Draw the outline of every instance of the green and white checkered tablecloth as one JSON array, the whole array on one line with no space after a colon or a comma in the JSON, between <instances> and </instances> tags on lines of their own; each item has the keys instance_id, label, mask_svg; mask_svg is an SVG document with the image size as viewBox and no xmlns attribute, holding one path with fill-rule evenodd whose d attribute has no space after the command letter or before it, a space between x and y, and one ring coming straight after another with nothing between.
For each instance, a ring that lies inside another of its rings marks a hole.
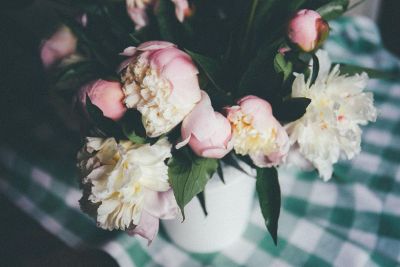
<instances>
[{"instance_id":1,"label":"green and white checkered tablecloth","mask_svg":"<svg viewBox=\"0 0 400 267\"><path fill-rule=\"evenodd\" d=\"M78 200L81 194L78 187L73 158L44 156L36 150L22 152L11 145L0 147L0 191L19 207L36 220L46 229L72 247L97 247L111 254L121 266L165 266L169 267L194 266L389 266L400 265L400 79L389 82L372 80L368 88L374 92L379 114L378 121L364 128L363 143L363 152L352 161L338 164L335 169L336 178L325 184L315 173L300 173L293 170L282 170L280 180L283 193L283 202L279 230L279 246L275 247L265 228L257 202L246 231L239 241L231 247L218 253L204 254L189 253L172 244L162 231L149 248L144 240L133 238L122 232L109 232L96 228L94 221L79 211ZM326 46L332 57L341 62L348 62L381 69L400 69L400 61L384 49L377 28L371 21L361 18L343 18L331 24L332 34ZM43 121L33 132L39 138L31 140L61 150L68 147L71 137L60 127L48 128Z\"/></svg>"}]
</instances>

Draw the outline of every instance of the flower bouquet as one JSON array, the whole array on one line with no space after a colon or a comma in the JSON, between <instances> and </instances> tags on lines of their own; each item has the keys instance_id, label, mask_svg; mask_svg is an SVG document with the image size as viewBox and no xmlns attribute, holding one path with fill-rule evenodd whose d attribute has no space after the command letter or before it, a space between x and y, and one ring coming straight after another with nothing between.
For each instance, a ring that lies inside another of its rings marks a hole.
<instances>
[{"instance_id":1,"label":"flower bouquet","mask_svg":"<svg viewBox=\"0 0 400 267\"><path fill-rule=\"evenodd\" d=\"M322 179L329 180L333 172L333 166L340 158L350 159L360 152L361 126L376 120L377 114L371 93L364 92L370 71L354 66L333 64L326 51L320 49L329 34L330 29L328 21L341 15L349 8L347 0L127 0L74 0L66 7L58 8L64 24L55 33L42 43L41 56L54 92L72 105L79 116L84 145L78 155L78 164L83 195L80 201L81 209L95 219L99 227L109 230L121 230L144 237L151 242L157 234L160 219L173 219L180 213L185 220L185 206L197 196L206 214L204 190L214 172L224 181L224 165L243 170L243 163L256 171L256 190L267 229L276 244L281 198L277 166L293 165L308 169L317 169Z\"/></svg>"}]
</instances>

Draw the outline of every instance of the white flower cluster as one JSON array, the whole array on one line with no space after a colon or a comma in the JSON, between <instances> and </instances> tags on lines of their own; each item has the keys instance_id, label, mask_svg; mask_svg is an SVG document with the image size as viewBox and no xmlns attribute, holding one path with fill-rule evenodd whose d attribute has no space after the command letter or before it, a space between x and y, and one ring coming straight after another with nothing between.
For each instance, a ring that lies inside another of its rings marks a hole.
<instances>
[{"instance_id":1,"label":"white flower cluster","mask_svg":"<svg viewBox=\"0 0 400 267\"><path fill-rule=\"evenodd\" d=\"M170 186L168 182L168 169L164 161L171 156L170 152L171 146L166 139L161 139L153 145L146 144L142 145L134 144L129 141L120 141L118 144L114 138L105 139L88 137L86 141L86 145L78 155L78 165L82 173L82 185L90 187L89 194L83 196L83 201L89 201L95 205L98 205L97 214L97 223L101 228L110 230L114 229L127 230L131 230L139 224L142 215L142 211L146 209L146 197L151 196L148 192L165 192L169 190Z\"/></svg>"},{"instance_id":2,"label":"white flower cluster","mask_svg":"<svg viewBox=\"0 0 400 267\"><path fill-rule=\"evenodd\" d=\"M292 144L298 145L300 153L317 168L324 181L330 179L333 171L332 165L338 161L342 155L343 156L350 159L360 152L361 135L362 131L359 125L364 125L371 121L375 121L377 116L377 112L373 104L373 97L372 93L363 92L368 83L368 76L364 72L360 75L350 76L340 74L339 65L334 66L330 71L331 62L326 51L321 50L316 53L319 60L320 70L315 83L311 85L311 78L306 82L303 74L298 74L293 84L292 97L305 97L311 99L311 103L308 107L304 116L300 119L286 126L288 130Z\"/></svg>"}]
</instances>

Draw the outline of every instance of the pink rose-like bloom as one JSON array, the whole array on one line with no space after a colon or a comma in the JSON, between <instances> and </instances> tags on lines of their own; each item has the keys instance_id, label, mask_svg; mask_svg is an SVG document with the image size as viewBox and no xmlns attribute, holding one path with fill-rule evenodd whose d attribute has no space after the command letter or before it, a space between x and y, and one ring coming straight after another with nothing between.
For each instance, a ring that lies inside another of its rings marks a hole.
<instances>
[{"instance_id":1,"label":"pink rose-like bloom","mask_svg":"<svg viewBox=\"0 0 400 267\"><path fill-rule=\"evenodd\" d=\"M122 72L123 91L125 95L124 103L129 108L136 108L142 115L142 121L148 136L152 137L156 137L168 132L182 121L192 110L201 97L198 79L198 70L189 55L180 50L172 43L160 41L151 41L142 44L136 48L132 47L125 49L122 55L131 57L120 65Z\"/></svg>"},{"instance_id":2,"label":"pink rose-like bloom","mask_svg":"<svg viewBox=\"0 0 400 267\"><path fill-rule=\"evenodd\" d=\"M231 127L229 121L221 114L213 110L209 96L203 91L201 91L202 96L201 100L187 117L183 121L181 130L181 134L183 141L177 145L177 149L187 144L188 144L197 155L208 158L222 158L233 148L230 144L231 134Z\"/></svg>"},{"instance_id":3,"label":"pink rose-like bloom","mask_svg":"<svg viewBox=\"0 0 400 267\"><path fill-rule=\"evenodd\" d=\"M273 116L272 109L268 102L256 96L247 96L238 101L238 106L235 106L227 108L228 116L228 120L231 122L233 134L232 141L235 152L242 155L249 155L255 164L260 167L268 167L275 166L282 163L290 148L289 138L285 130Z\"/></svg>"},{"instance_id":4,"label":"pink rose-like bloom","mask_svg":"<svg viewBox=\"0 0 400 267\"><path fill-rule=\"evenodd\" d=\"M126 0L127 12L129 16L135 25L135 30L139 30L147 25L149 20L146 12L147 12L148 8L152 8L157 9L158 0ZM171 0L175 6L175 11L177 19L181 22L183 22L186 15L189 14L190 9L189 8L189 4L187 0Z\"/></svg>"},{"instance_id":5,"label":"pink rose-like bloom","mask_svg":"<svg viewBox=\"0 0 400 267\"><path fill-rule=\"evenodd\" d=\"M159 229L159 219L175 219L179 211L172 189L165 192L158 192L147 190L145 196L144 205L139 224L132 229L128 230L128 234L133 235L139 235L148 240L150 244L153 240L157 234Z\"/></svg>"},{"instance_id":6,"label":"pink rose-like bloom","mask_svg":"<svg viewBox=\"0 0 400 267\"><path fill-rule=\"evenodd\" d=\"M70 55L74 53L76 49L77 43L77 39L70 30L70 29L64 26L56 31L51 37L42 44L40 54L42 62L45 68L48 68L57 62Z\"/></svg>"},{"instance_id":7,"label":"pink rose-like bloom","mask_svg":"<svg viewBox=\"0 0 400 267\"><path fill-rule=\"evenodd\" d=\"M171 0L175 5L175 13L178 20L182 23L184 20L185 16L187 16L190 12L190 10L188 0Z\"/></svg>"},{"instance_id":8,"label":"pink rose-like bloom","mask_svg":"<svg viewBox=\"0 0 400 267\"><path fill-rule=\"evenodd\" d=\"M303 9L298 12L291 20L288 27L288 33L289 39L301 49L306 52L310 52L316 49L325 41L328 36L329 32L329 26L327 22L320 16L320 14L312 10Z\"/></svg>"},{"instance_id":9,"label":"pink rose-like bloom","mask_svg":"<svg viewBox=\"0 0 400 267\"><path fill-rule=\"evenodd\" d=\"M111 81L107 81L99 79L84 86L79 90L78 97L83 109L86 110L86 96L88 95L92 103L98 107L102 111L104 116L116 121L122 118L125 113L127 109L123 104L123 100L124 96L121 86L120 82Z\"/></svg>"}]
</instances>

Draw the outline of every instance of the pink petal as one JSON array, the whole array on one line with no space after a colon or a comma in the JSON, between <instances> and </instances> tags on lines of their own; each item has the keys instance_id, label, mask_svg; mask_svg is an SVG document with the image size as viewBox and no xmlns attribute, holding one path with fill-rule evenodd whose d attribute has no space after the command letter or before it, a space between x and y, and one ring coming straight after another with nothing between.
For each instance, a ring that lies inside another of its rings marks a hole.
<instances>
[{"instance_id":1,"label":"pink petal","mask_svg":"<svg viewBox=\"0 0 400 267\"><path fill-rule=\"evenodd\" d=\"M172 79L176 80L177 79L181 79L196 75L200 72L198 70L196 67L189 56L188 57L185 53L181 52L179 57L176 57L172 60L166 65L164 67L162 71L162 75L168 79L170 80Z\"/></svg>"},{"instance_id":2,"label":"pink petal","mask_svg":"<svg viewBox=\"0 0 400 267\"><path fill-rule=\"evenodd\" d=\"M172 0L172 1L175 5L175 12L177 19L181 22L183 22L184 21L185 13L189 8L189 5L187 0Z\"/></svg>"},{"instance_id":3,"label":"pink petal","mask_svg":"<svg viewBox=\"0 0 400 267\"><path fill-rule=\"evenodd\" d=\"M132 62L133 58L129 58L125 60L118 66L117 70L117 73L120 73Z\"/></svg>"},{"instance_id":4,"label":"pink petal","mask_svg":"<svg viewBox=\"0 0 400 267\"><path fill-rule=\"evenodd\" d=\"M201 153L202 155L202 157L209 158L220 159L227 155L228 154L230 150L228 150L224 148L207 148Z\"/></svg>"},{"instance_id":5,"label":"pink petal","mask_svg":"<svg viewBox=\"0 0 400 267\"><path fill-rule=\"evenodd\" d=\"M56 31L51 37L42 44L41 51L41 58L43 65L47 68L66 57L74 53L76 49L77 43L77 39L70 30L70 29L64 26Z\"/></svg>"},{"instance_id":6,"label":"pink petal","mask_svg":"<svg viewBox=\"0 0 400 267\"><path fill-rule=\"evenodd\" d=\"M197 75L189 77L182 79L178 78L180 77L175 77L168 79L172 86L172 91L169 97L169 102L170 102L178 106L186 106L194 104L198 102L201 98L200 89L198 81Z\"/></svg>"},{"instance_id":7,"label":"pink petal","mask_svg":"<svg viewBox=\"0 0 400 267\"><path fill-rule=\"evenodd\" d=\"M148 24L148 15L147 17L145 6L144 8L130 7L128 5L127 11L129 16L134 23L135 25L135 29L138 30L139 30L144 27Z\"/></svg>"},{"instance_id":8,"label":"pink petal","mask_svg":"<svg viewBox=\"0 0 400 267\"><path fill-rule=\"evenodd\" d=\"M171 47L167 48L158 50L151 54L150 58L149 56L149 62L150 60L151 67L158 69L162 71L167 65L169 63L173 60L179 57L185 57L189 59L191 58L189 56L178 49L174 47Z\"/></svg>"},{"instance_id":9,"label":"pink petal","mask_svg":"<svg viewBox=\"0 0 400 267\"><path fill-rule=\"evenodd\" d=\"M119 53L119 55L126 56L130 57L134 55L137 51L136 47L132 46L126 48L122 51L124 52Z\"/></svg>"},{"instance_id":10,"label":"pink petal","mask_svg":"<svg viewBox=\"0 0 400 267\"><path fill-rule=\"evenodd\" d=\"M270 128L273 123L274 125L276 121L272 113L272 109L269 103L263 99L253 96L248 96L241 99L238 103L242 112L249 115L253 118L252 124L254 128L261 132L263 132Z\"/></svg>"},{"instance_id":11,"label":"pink petal","mask_svg":"<svg viewBox=\"0 0 400 267\"><path fill-rule=\"evenodd\" d=\"M211 137L213 134L212 128L213 129L217 123L214 111L211 105L211 101L208 95L203 91L201 91L201 99L199 103L197 103L195 107L191 112L184 120L182 124L181 135L184 140L188 138L193 134L200 142Z\"/></svg>"},{"instance_id":12,"label":"pink petal","mask_svg":"<svg viewBox=\"0 0 400 267\"><path fill-rule=\"evenodd\" d=\"M158 192L146 189L145 195L145 199L144 210L153 216L162 219L172 219L176 217L179 211L172 189L165 192Z\"/></svg>"},{"instance_id":13,"label":"pink petal","mask_svg":"<svg viewBox=\"0 0 400 267\"><path fill-rule=\"evenodd\" d=\"M141 218L139 223L133 230L129 230L128 233L130 235L139 235L148 240L148 244L149 246L157 234L158 233L159 225L159 219L151 215L145 211L142 211Z\"/></svg>"},{"instance_id":14,"label":"pink petal","mask_svg":"<svg viewBox=\"0 0 400 267\"><path fill-rule=\"evenodd\" d=\"M143 51L157 50L170 47L174 47L176 46L172 43L164 41L149 41L144 43L143 43L137 47L138 50Z\"/></svg>"}]
</instances>

